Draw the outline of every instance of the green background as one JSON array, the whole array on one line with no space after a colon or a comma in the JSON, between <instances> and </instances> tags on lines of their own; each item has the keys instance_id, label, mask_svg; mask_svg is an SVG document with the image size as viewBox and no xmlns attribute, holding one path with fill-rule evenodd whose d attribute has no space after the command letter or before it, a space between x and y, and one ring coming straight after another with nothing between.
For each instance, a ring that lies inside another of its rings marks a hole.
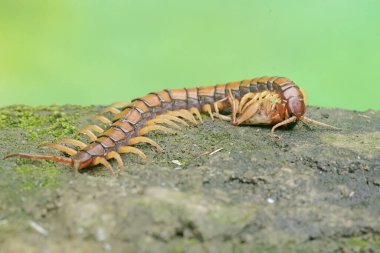
<instances>
[{"instance_id":1,"label":"green background","mask_svg":"<svg viewBox=\"0 0 380 253\"><path fill-rule=\"evenodd\" d=\"M314 105L362 110L380 108L379 62L380 58L380 0L274 0L264 1L242 0L227 1L217 0L168 1L162 0L130 1L112 0L70 0L64 1L0 0L0 105L19 104L41 105L46 104L107 104L117 101L126 101L153 91L169 88L178 88L214 84L266 75L279 75L289 77L308 92L310 104Z\"/></svg>"}]
</instances>

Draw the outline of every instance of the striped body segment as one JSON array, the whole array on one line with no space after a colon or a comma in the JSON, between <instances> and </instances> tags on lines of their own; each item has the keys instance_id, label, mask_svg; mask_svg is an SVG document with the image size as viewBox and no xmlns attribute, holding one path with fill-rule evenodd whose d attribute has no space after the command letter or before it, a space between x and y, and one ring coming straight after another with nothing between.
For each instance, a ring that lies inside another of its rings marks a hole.
<instances>
[{"instance_id":1,"label":"striped body segment","mask_svg":"<svg viewBox=\"0 0 380 253\"><path fill-rule=\"evenodd\" d=\"M271 135L275 137L274 130L283 125L298 121L303 121L324 126L328 125L314 121L303 116L306 109L303 93L297 85L289 79L282 77L263 77L255 79L203 87L165 90L149 94L140 98L135 99L130 103L116 103L106 108L104 112L114 114L113 118L109 119L103 114L95 117L108 127L104 130L96 125L90 125L82 128L81 132L87 135L91 142L87 144L77 140L65 139L58 142L62 144L50 143L43 145L58 149L70 155L70 157L33 155L23 153L11 154L6 157L18 156L36 159L51 160L71 164L77 171L92 165L102 164L114 173L108 160L115 159L120 167L124 166L120 153L134 153L145 159L145 154L132 145L142 142L148 143L160 150L163 149L155 142L143 135L155 130L173 133L173 128L179 128L191 124L198 124L197 119L202 122L201 113L208 113L210 117L230 121L233 125L250 124L274 124ZM78 150L73 149L61 143L77 146ZM227 109L231 109L231 114L221 114Z\"/></svg>"}]
</instances>

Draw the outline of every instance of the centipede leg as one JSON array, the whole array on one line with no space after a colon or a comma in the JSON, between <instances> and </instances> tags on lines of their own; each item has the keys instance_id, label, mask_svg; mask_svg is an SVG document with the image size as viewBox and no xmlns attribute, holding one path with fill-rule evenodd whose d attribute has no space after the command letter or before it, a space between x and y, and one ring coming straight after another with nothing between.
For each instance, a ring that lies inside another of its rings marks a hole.
<instances>
[{"instance_id":1,"label":"centipede leg","mask_svg":"<svg viewBox=\"0 0 380 253\"><path fill-rule=\"evenodd\" d=\"M111 107L115 107L124 108L132 105L130 104L132 103L126 102L117 102L113 103L109 106Z\"/></svg>"},{"instance_id":2,"label":"centipede leg","mask_svg":"<svg viewBox=\"0 0 380 253\"><path fill-rule=\"evenodd\" d=\"M180 129L181 127L172 121L168 119L162 118L156 118L151 120L150 120L145 124L148 126L158 124L166 124L171 126L177 129Z\"/></svg>"},{"instance_id":3,"label":"centipede leg","mask_svg":"<svg viewBox=\"0 0 380 253\"><path fill-rule=\"evenodd\" d=\"M243 111L243 107L247 104L247 102L254 100L252 101L256 101L259 96L259 94L253 93L248 93L246 94L241 98L238 110L239 113Z\"/></svg>"},{"instance_id":4,"label":"centipede leg","mask_svg":"<svg viewBox=\"0 0 380 253\"><path fill-rule=\"evenodd\" d=\"M162 147L157 143L149 138L141 136L136 137L132 138L131 138L129 143L130 145L134 145L138 143L145 142L143 143L148 143L153 146L158 150L161 152L163 152L164 151Z\"/></svg>"},{"instance_id":5,"label":"centipede leg","mask_svg":"<svg viewBox=\"0 0 380 253\"><path fill-rule=\"evenodd\" d=\"M94 118L92 119L98 120L107 125L111 125L112 123L113 122L106 117L102 115L97 115L92 117Z\"/></svg>"},{"instance_id":6,"label":"centipede leg","mask_svg":"<svg viewBox=\"0 0 380 253\"><path fill-rule=\"evenodd\" d=\"M86 130L92 130L98 133L100 133L105 132L103 131L105 130L100 127L96 125L88 125L83 127L79 130L81 131Z\"/></svg>"},{"instance_id":7,"label":"centipede leg","mask_svg":"<svg viewBox=\"0 0 380 253\"><path fill-rule=\"evenodd\" d=\"M119 114L121 111L118 109L112 106L108 106L110 107L105 107L107 108L103 109L103 113L111 112L111 113L115 114Z\"/></svg>"},{"instance_id":8,"label":"centipede leg","mask_svg":"<svg viewBox=\"0 0 380 253\"><path fill-rule=\"evenodd\" d=\"M172 134L176 134L176 132L169 128L159 125L150 125L152 126L147 126L143 128L139 131L139 135L144 135L152 131L157 130L167 133Z\"/></svg>"},{"instance_id":9,"label":"centipede leg","mask_svg":"<svg viewBox=\"0 0 380 253\"><path fill-rule=\"evenodd\" d=\"M200 122L203 123L203 120L201 115L198 109L194 107L190 108L189 110L192 114L196 115Z\"/></svg>"},{"instance_id":10,"label":"centipede leg","mask_svg":"<svg viewBox=\"0 0 380 253\"><path fill-rule=\"evenodd\" d=\"M122 146L124 147L120 147L118 150L119 153L131 153L135 154L139 156L144 160L148 159L147 158L145 154L139 149L134 147L128 146Z\"/></svg>"},{"instance_id":11,"label":"centipede leg","mask_svg":"<svg viewBox=\"0 0 380 253\"><path fill-rule=\"evenodd\" d=\"M202 110L208 113L212 120L214 120L214 118L211 106L209 105L211 104L207 104L203 106Z\"/></svg>"},{"instance_id":12,"label":"centipede leg","mask_svg":"<svg viewBox=\"0 0 380 253\"><path fill-rule=\"evenodd\" d=\"M77 151L68 147L58 144L54 143L53 143L45 143L38 146L43 147L48 147L56 149L65 153L71 156L75 155L76 153L77 155Z\"/></svg>"},{"instance_id":13,"label":"centipede leg","mask_svg":"<svg viewBox=\"0 0 380 253\"><path fill-rule=\"evenodd\" d=\"M79 132L88 136L89 137L91 141L95 141L97 138L95 134L88 129L83 129L79 130Z\"/></svg>"},{"instance_id":14,"label":"centipede leg","mask_svg":"<svg viewBox=\"0 0 380 253\"><path fill-rule=\"evenodd\" d=\"M189 126L189 124L185 121L184 120L172 115L164 114L157 116L156 119L165 119L177 122L185 126Z\"/></svg>"},{"instance_id":15,"label":"centipede leg","mask_svg":"<svg viewBox=\"0 0 380 253\"><path fill-rule=\"evenodd\" d=\"M198 124L197 120L195 118L192 113L188 110L184 109L178 111L189 116L186 118L188 119L193 123L196 125Z\"/></svg>"},{"instance_id":16,"label":"centipede leg","mask_svg":"<svg viewBox=\"0 0 380 253\"><path fill-rule=\"evenodd\" d=\"M74 139L66 138L64 138L59 140L56 142L63 143L71 144L78 147L82 149L86 147L88 145L78 140Z\"/></svg>"},{"instance_id":17,"label":"centipede leg","mask_svg":"<svg viewBox=\"0 0 380 253\"><path fill-rule=\"evenodd\" d=\"M228 121L232 121L232 119L231 115L225 115L218 113L214 112L213 115L216 119L217 118L221 120Z\"/></svg>"},{"instance_id":18,"label":"centipede leg","mask_svg":"<svg viewBox=\"0 0 380 253\"><path fill-rule=\"evenodd\" d=\"M261 105L262 104L258 102L252 104L243 111L236 119L233 123L235 125L239 125L251 118L259 111Z\"/></svg>"},{"instance_id":19,"label":"centipede leg","mask_svg":"<svg viewBox=\"0 0 380 253\"><path fill-rule=\"evenodd\" d=\"M242 107L242 111L246 110L246 108L248 108L251 104L256 103L259 101L263 101L266 96L267 96L269 92L268 91L264 91L264 92L256 94L256 96L255 96L250 100Z\"/></svg>"},{"instance_id":20,"label":"centipede leg","mask_svg":"<svg viewBox=\"0 0 380 253\"><path fill-rule=\"evenodd\" d=\"M118 168L120 169L120 168L124 167L124 164L122 159L120 155L120 154L115 151L111 151L111 152L107 154L106 158L109 159L114 159L116 160L118 164Z\"/></svg>"},{"instance_id":21,"label":"centipede leg","mask_svg":"<svg viewBox=\"0 0 380 253\"><path fill-rule=\"evenodd\" d=\"M165 114L178 117L181 117L189 121L190 122L194 123L196 126L197 122L192 114L188 111L184 109L177 111L170 111Z\"/></svg>"},{"instance_id":22,"label":"centipede leg","mask_svg":"<svg viewBox=\"0 0 380 253\"><path fill-rule=\"evenodd\" d=\"M236 119L238 111L239 105L239 101L235 98L233 96L231 89L229 89L228 92L228 100L231 105L232 111L232 122L235 126L236 124Z\"/></svg>"},{"instance_id":23,"label":"centipede leg","mask_svg":"<svg viewBox=\"0 0 380 253\"><path fill-rule=\"evenodd\" d=\"M97 157L93 160L92 164L95 165L101 164L103 165L111 172L113 176L116 176L115 172L114 172L112 167L110 163L103 157Z\"/></svg>"}]
</instances>

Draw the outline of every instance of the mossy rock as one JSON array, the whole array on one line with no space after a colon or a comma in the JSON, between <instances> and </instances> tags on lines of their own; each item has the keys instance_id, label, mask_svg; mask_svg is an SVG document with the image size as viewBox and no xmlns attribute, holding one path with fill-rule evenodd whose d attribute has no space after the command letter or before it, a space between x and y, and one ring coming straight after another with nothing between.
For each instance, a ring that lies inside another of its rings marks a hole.
<instances>
[{"instance_id":1,"label":"mossy rock","mask_svg":"<svg viewBox=\"0 0 380 253\"><path fill-rule=\"evenodd\" d=\"M280 141L272 141L269 127L236 127L226 122L210 120L206 115L204 123L194 127L185 128L174 135L156 133L149 136L165 148L165 153L159 153L147 145L138 145L149 157L147 163L132 155L122 155L126 165L116 178L100 166L87 169L83 173L75 174L73 169L63 164L14 158L2 161L0 165L0 249L5 252L246 252L376 252L380 250L380 111L361 112L311 107L308 111L308 117L342 128L338 131L301 124L277 131L282 137ZM38 148L38 144L66 137L80 138L75 129L91 122L91 116L100 111L102 107L59 106L43 107L11 106L0 109L0 156L15 152L46 153L57 153L52 151ZM220 150L212 155L207 155L216 150Z\"/></svg>"}]
</instances>

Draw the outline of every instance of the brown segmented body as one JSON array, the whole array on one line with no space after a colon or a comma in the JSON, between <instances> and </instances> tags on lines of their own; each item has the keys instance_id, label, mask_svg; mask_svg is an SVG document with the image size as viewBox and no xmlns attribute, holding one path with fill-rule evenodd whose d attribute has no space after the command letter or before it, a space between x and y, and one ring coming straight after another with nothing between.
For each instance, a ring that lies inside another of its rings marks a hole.
<instances>
[{"instance_id":1,"label":"brown segmented body","mask_svg":"<svg viewBox=\"0 0 380 253\"><path fill-rule=\"evenodd\" d=\"M78 151L59 144L49 143L44 145L58 149L69 154L71 157L35 155L20 153L8 155L7 157L18 156L36 159L51 160L70 164L78 170L101 163L113 172L112 168L107 160L115 158L120 166L124 166L119 153L134 153L146 158L141 150L132 146L139 142L147 142L161 149L159 145L153 141L142 136L153 130L160 130L172 133L171 129L160 124L178 127L178 123L187 124L184 119L190 122L197 123L193 115L200 117L199 112L208 112L212 118L216 117L224 120L231 121L233 125L248 124L276 124L272 129L272 136L277 127L296 121L304 121L319 125L328 126L328 125L314 121L303 116L306 109L304 101L304 96L299 87L292 80L282 77L264 77L206 87L165 90L150 94L134 100L129 104L124 103L109 107L104 111L116 114L112 121L103 116L97 116L101 121L111 125L105 130L94 124L83 128L82 132L88 135L92 142L87 145L77 140L65 139L60 143L68 143L80 147ZM218 112L229 108L233 109L231 115L224 115ZM121 106L121 110L117 109L116 106ZM93 131L98 132L96 136Z\"/></svg>"}]
</instances>

